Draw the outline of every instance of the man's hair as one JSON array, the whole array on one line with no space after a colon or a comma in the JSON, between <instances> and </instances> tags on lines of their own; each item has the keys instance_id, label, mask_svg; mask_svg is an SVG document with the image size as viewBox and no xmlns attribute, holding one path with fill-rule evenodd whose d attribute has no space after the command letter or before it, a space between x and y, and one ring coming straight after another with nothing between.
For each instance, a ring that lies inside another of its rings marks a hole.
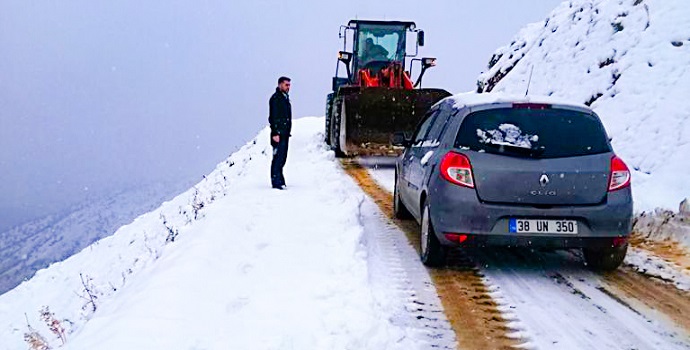
<instances>
[{"instance_id":1,"label":"man's hair","mask_svg":"<svg viewBox=\"0 0 690 350\"><path fill-rule=\"evenodd\" d=\"M289 82L291 81L291 79L287 77L283 76L281 76L278 80L278 84L281 84L286 81Z\"/></svg>"}]
</instances>

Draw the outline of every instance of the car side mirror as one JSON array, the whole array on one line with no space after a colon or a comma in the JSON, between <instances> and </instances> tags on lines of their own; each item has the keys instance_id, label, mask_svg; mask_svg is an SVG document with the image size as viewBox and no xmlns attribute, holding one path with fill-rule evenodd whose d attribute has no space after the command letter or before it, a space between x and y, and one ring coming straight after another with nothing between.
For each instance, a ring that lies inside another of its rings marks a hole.
<instances>
[{"instance_id":1,"label":"car side mirror","mask_svg":"<svg viewBox=\"0 0 690 350\"><path fill-rule=\"evenodd\" d=\"M411 140L407 138L404 132L396 132L392 135L391 139L391 143L393 146L397 146L408 147L411 145Z\"/></svg>"},{"instance_id":2,"label":"car side mirror","mask_svg":"<svg viewBox=\"0 0 690 350\"><path fill-rule=\"evenodd\" d=\"M425 36L424 31L419 30L421 31L417 32L417 42L419 46L424 46L425 40Z\"/></svg>"}]
</instances>

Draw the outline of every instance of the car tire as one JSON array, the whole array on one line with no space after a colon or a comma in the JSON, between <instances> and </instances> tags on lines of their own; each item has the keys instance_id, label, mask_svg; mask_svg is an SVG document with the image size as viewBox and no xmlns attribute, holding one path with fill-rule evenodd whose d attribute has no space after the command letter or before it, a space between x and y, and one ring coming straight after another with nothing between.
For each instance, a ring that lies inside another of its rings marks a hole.
<instances>
[{"instance_id":1,"label":"car tire","mask_svg":"<svg viewBox=\"0 0 690 350\"><path fill-rule=\"evenodd\" d=\"M447 251L446 247L442 246L435 233L430 218L430 210L428 198L425 202L422 212L420 235L420 257L423 264L429 267L438 267L444 265L446 261Z\"/></svg>"},{"instance_id":2,"label":"car tire","mask_svg":"<svg viewBox=\"0 0 690 350\"><path fill-rule=\"evenodd\" d=\"M590 270L599 271L612 271L617 269L622 263L627 253L628 243L617 247L595 248L582 248L584 260Z\"/></svg>"},{"instance_id":3,"label":"car tire","mask_svg":"<svg viewBox=\"0 0 690 350\"><path fill-rule=\"evenodd\" d=\"M412 219L412 215L402 202L399 195L398 184L398 176L396 171L393 198L394 202L393 209L395 218L399 219L404 220Z\"/></svg>"}]
</instances>

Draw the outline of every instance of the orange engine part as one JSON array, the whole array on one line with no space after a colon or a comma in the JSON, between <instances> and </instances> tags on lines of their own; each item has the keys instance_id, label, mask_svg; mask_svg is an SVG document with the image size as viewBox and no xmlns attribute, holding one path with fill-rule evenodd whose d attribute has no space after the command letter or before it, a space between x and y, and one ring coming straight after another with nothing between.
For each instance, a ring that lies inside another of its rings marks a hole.
<instances>
[{"instance_id":1,"label":"orange engine part","mask_svg":"<svg viewBox=\"0 0 690 350\"><path fill-rule=\"evenodd\" d=\"M378 74L372 74L369 69L360 69L358 73L359 77L359 85L363 87L378 87L401 88L407 90L412 90L414 86L407 72L403 71L401 63L394 62L390 65L380 70Z\"/></svg>"}]
</instances>

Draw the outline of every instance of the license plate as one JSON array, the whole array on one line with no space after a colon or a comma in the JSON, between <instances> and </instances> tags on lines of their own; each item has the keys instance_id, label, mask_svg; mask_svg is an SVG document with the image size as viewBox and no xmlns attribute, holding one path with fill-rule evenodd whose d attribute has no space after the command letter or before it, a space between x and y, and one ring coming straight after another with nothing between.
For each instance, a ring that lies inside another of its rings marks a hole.
<instances>
[{"instance_id":1,"label":"license plate","mask_svg":"<svg viewBox=\"0 0 690 350\"><path fill-rule=\"evenodd\" d=\"M512 233L529 233L552 234L578 234L578 223L574 220L546 220L524 219L510 219L509 231Z\"/></svg>"}]
</instances>

